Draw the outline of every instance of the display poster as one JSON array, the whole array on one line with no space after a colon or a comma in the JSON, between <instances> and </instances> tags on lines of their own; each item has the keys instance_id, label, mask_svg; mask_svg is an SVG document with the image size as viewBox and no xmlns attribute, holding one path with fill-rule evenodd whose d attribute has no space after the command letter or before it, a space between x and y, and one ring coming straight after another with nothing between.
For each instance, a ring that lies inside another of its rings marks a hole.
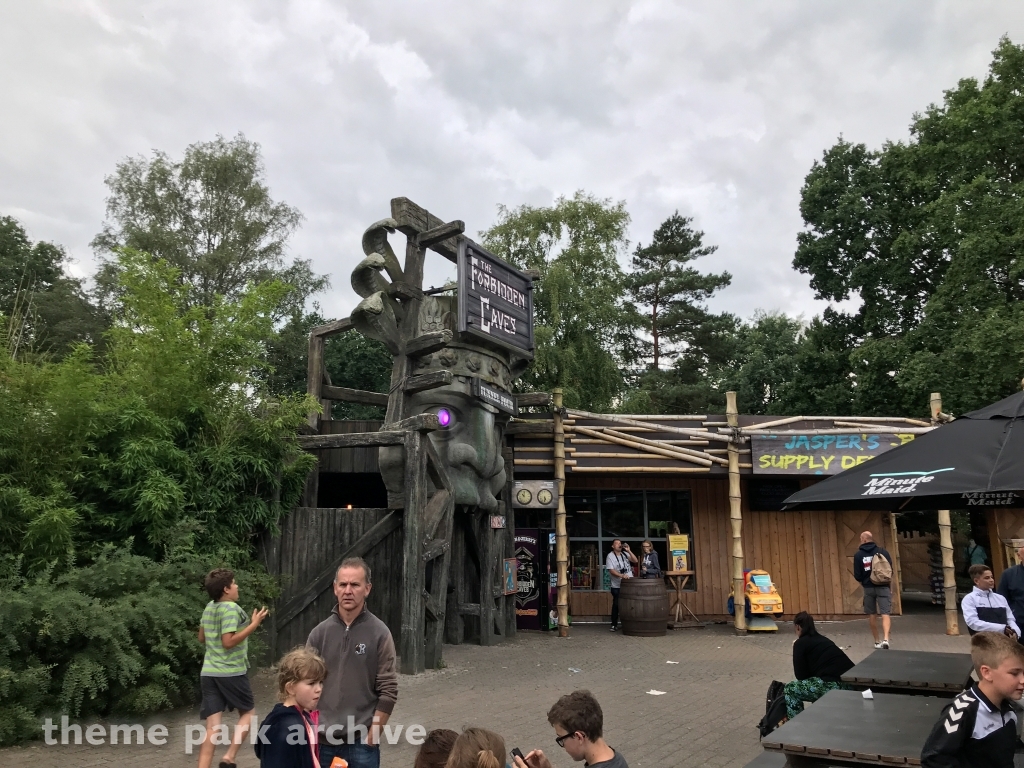
<instances>
[{"instance_id":1,"label":"display poster","mask_svg":"<svg viewBox=\"0 0 1024 768\"><path fill-rule=\"evenodd\" d=\"M754 474L832 475L859 465L914 439L914 434L894 433L868 433L832 434L790 433L751 436L752 467Z\"/></svg>"},{"instance_id":2,"label":"display poster","mask_svg":"<svg viewBox=\"0 0 1024 768\"><path fill-rule=\"evenodd\" d=\"M669 570L678 571L684 571L689 570L689 534L671 534L667 536L668 544L668 549L671 562Z\"/></svg>"},{"instance_id":3,"label":"display poster","mask_svg":"<svg viewBox=\"0 0 1024 768\"><path fill-rule=\"evenodd\" d=\"M517 584L518 558L508 558L503 560L503 571L504 595L509 595L516 594L518 589Z\"/></svg>"},{"instance_id":4,"label":"display poster","mask_svg":"<svg viewBox=\"0 0 1024 768\"><path fill-rule=\"evenodd\" d=\"M539 613L540 604L539 563L538 530L523 529L516 533L514 542L517 565L516 579L517 583L515 602L517 619L516 624L518 629L542 629Z\"/></svg>"}]
</instances>

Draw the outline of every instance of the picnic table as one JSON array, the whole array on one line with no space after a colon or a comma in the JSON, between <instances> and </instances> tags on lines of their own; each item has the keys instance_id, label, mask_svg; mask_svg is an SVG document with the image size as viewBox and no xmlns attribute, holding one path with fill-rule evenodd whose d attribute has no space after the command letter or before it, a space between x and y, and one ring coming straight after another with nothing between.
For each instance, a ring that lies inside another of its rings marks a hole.
<instances>
[{"instance_id":1,"label":"picnic table","mask_svg":"<svg viewBox=\"0 0 1024 768\"><path fill-rule=\"evenodd\" d=\"M924 743L948 701L940 698L886 693L874 694L873 699L865 699L859 691L833 690L811 705L803 712L767 736L762 743L766 750L785 753L790 764L813 762L820 765L839 765L851 763L920 765L920 756Z\"/></svg>"},{"instance_id":2,"label":"picnic table","mask_svg":"<svg viewBox=\"0 0 1024 768\"><path fill-rule=\"evenodd\" d=\"M842 676L842 681L860 688L868 688L877 691L952 697L969 685L973 663L969 654L894 650L876 650Z\"/></svg>"}]
</instances>

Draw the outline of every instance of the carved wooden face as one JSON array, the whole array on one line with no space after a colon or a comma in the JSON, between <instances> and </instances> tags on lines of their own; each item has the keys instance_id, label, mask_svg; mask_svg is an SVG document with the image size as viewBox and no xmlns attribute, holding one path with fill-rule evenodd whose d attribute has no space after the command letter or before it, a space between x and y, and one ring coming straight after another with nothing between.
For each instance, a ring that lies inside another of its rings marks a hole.
<instances>
[{"instance_id":1,"label":"carved wooden face","mask_svg":"<svg viewBox=\"0 0 1024 768\"><path fill-rule=\"evenodd\" d=\"M431 433L430 438L452 482L456 504L476 507L489 512L497 509L499 495L506 481L504 462L501 454L503 434L509 418L472 395L470 381L464 377L456 377L452 385L418 393L409 399L410 414L447 410L452 418L449 427ZM380 448L378 464L388 490L401 493L404 469L403 451L399 448Z\"/></svg>"}]
</instances>

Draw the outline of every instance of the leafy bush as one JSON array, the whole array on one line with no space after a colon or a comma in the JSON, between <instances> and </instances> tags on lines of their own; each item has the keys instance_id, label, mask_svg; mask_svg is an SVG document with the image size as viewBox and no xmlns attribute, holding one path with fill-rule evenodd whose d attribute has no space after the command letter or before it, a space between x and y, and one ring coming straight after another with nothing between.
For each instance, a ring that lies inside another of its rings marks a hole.
<instances>
[{"instance_id":1,"label":"leafy bush","mask_svg":"<svg viewBox=\"0 0 1024 768\"><path fill-rule=\"evenodd\" d=\"M86 567L68 567L58 574L52 566L31 577L22 575L19 561L6 557L0 567L0 745L40 736L40 717L66 715L72 718L126 713L135 716L194 701L204 649L197 639L197 626L208 597L201 588L204 575L214 564L194 557L173 558L162 563L129 552L128 548L106 548ZM264 572L235 570L246 610L272 597L272 585ZM250 642L250 661L259 652Z\"/></svg>"}]
</instances>

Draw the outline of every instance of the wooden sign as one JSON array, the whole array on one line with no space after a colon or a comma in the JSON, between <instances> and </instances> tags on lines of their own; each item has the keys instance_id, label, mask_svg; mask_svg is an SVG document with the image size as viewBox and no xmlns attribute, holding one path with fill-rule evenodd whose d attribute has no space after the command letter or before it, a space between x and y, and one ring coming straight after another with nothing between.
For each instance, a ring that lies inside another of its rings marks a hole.
<instances>
[{"instance_id":1,"label":"wooden sign","mask_svg":"<svg viewBox=\"0 0 1024 768\"><path fill-rule=\"evenodd\" d=\"M758 474L821 475L833 475L856 466L914 439L914 434L888 433L854 433L848 434L818 434L786 433L774 435L752 435L751 442L753 473Z\"/></svg>"},{"instance_id":2,"label":"wooden sign","mask_svg":"<svg viewBox=\"0 0 1024 768\"><path fill-rule=\"evenodd\" d=\"M474 336L478 340L509 349L528 359L532 359L534 355L532 279L472 241L464 238L460 243L457 262L458 276L458 331Z\"/></svg>"},{"instance_id":3,"label":"wooden sign","mask_svg":"<svg viewBox=\"0 0 1024 768\"><path fill-rule=\"evenodd\" d=\"M503 515L491 515L490 518L490 527L493 529L504 529L506 526L506 517Z\"/></svg>"},{"instance_id":4,"label":"wooden sign","mask_svg":"<svg viewBox=\"0 0 1024 768\"><path fill-rule=\"evenodd\" d=\"M477 398L501 411L514 416L518 415L516 397L496 387L492 386L479 378L474 377L472 381L472 391Z\"/></svg>"}]
</instances>

